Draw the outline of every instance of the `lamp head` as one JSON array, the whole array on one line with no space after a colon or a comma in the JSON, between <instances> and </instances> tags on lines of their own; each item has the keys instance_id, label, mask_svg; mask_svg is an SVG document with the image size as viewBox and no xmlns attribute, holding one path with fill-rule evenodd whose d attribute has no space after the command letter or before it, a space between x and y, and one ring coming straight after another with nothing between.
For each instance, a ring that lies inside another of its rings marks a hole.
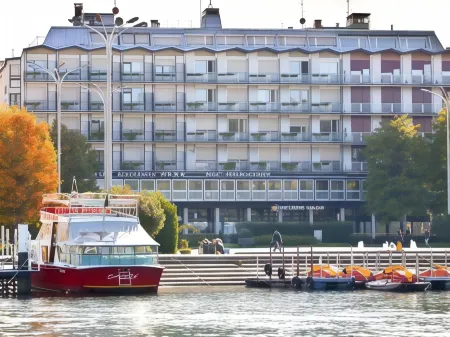
<instances>
[{"instance_id":1,"label":"lamp head","mask_svg":"<svg viewBox=\"0 0 450 337\"><path fill-rule=\"evenodd\" d=\"M139 20L139 17L134 17L132 18L125 23L133 23Z\"/></svg>"}]
</instances>

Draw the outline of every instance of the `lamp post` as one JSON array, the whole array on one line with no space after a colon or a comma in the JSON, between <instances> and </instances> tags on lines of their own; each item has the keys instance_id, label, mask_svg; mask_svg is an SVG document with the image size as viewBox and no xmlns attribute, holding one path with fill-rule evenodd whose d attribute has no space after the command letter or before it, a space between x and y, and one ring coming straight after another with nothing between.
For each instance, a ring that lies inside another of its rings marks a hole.
<instances>
[{"instance_id":1,"label":"lamp post","mask_svg":"<svg viewBox=\"0 0 450 337\"><path fill-rule=\"evenodd\" d=\"M449 121L449 103L450 99L447 93L442 86L440 88L442 92L442 95L436 93L426 89L421 89L422 91L427 92L436 96L442 99L442 100L445 104L446 108L446 124L447 134L446 132L447 138L446 146L447 148L447 214L450 215L450 144Z\"/></svg>"},{"instance_id":2,"label":"lamp post","mask_svg":"<svg viewBox=\"0 0 450 337\"><path fill-rule=\"evenodd\" d=\"M115 23L110 34L109 35L100 14L96 14L96 21L102 24L103 29L103 33L89 25L88 25L83 22L81 24L85 27L91 30L100 36L104 42L105 46L107 62L106 81L107 88L106 89L106 97L103 97L104 103L104 120L105 126L104 149L104 186L105 190L110 190L112 187L112 90L111 86L112 80L112 46L115 38L117 38L130 28L130 26L118 32L119 28L124 28L126 24L130 24L135 22L140 19L137 16L124 23L123 19L119 17L115 18ZM118 13L118 9L114 8L112 13L117 14Z\"/></svg>"},{"instance_id":3,"label":"lamp post","mask_svg":"<svg viewBox=\"0 0 450 337\"><path fill-rule=\"evenodd\" d=\"M62 62L52 72L36 63L31 61L26 61L31 67L35 67L43 71L49 75L53 79L56 84L57 112L57 160L58 182L58 193L61 193L61 93L62 85L66 77L70 74L81 69L86 66L77 67L68 71L61 76L60 77L59 69L66 63Z\"/></svg>"}]
</instances>

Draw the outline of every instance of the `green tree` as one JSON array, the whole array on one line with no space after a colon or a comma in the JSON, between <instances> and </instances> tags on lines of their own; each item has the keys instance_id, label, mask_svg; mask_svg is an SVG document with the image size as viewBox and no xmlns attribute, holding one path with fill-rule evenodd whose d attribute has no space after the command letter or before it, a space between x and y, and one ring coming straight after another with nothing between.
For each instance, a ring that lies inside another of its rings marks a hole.
<instances>
[{"instance_id":1,"label":"green tree","mask_svg":"<svg viewBox=\"0 0 450 337\"><path fill-rule=\"evenodd\" d=\"M86 138L78 132L70 130L63 124L61 127L61 181L62 179L61 190L64 193L70 193L71 191L73 177L76 177L78 192L97 191L98 189L96 185L95 174L99 167L96 157L96 151L92 149L90 145L86 142ZM57 149L57 131L56 122L54 122L51 131L51 136L55 149Z\"/></svg>"},{"instance_id":2,"label":"green tree","mask_svg":"<svg viewBox=\"0 0 450 337\"><path fill-rule=\"evenodd\" d=\"M444 108L439 114L433 125L433 129L434 131L430 139L427 139L425 151L426 158L422 161L422 169L426 175L427 187L431 196L429 207L430 212L434 215L447 214L447 139L447 115Z\"/></svg>"},{"instance_id":3,"label":"green tree","mask_svg":"<svg viewBox=\"0 0 450 337\"><path fill-rule=\"evenodd\" d=\"M177 252L178 242L178 224L177 207L169 201L159 192L157 192L159 196L161 201L161 205L164 211L165 215L165 221L164 226L155 239L161 245L160 250L163 253L167 253L172 254Z\"/></svg>"},{"instance_id":4,"label":"green tree","mask_svg":"<svg viewBox=\"0 0 450 337\"><path fill-rule=\"evenodd\" d=\"M150 236L154 237L160 232L164 225L166 219L165 212L162 206L162 200L165 200L163 195L159 192L142 192L139 194L136 193L127 185L123 186L113 186L110 192L111 194L126 195L139 195L139 216L140 222L142 226Z\"/></svg>"},{"instance_id":5,"label":"green tree","mask_svg":"<svg viewBox=\"0 0 450 337\"><path fill-rule=\"evenodd\" d=\"M425 213L428 200L428 195L425 185L425 177L421 165L424 156L423 151L425 144L423 140L417 133L418 125L414 126L411 119L406 116L400 116L389 122L384 122L375 132L367 138L367 145L364 151L368 164L367 195L366 196L368 209L377 216L380 221L387 223L391 220L397 220L402 223L403 216L418 212Z\"/></svg>"}]
</instances>

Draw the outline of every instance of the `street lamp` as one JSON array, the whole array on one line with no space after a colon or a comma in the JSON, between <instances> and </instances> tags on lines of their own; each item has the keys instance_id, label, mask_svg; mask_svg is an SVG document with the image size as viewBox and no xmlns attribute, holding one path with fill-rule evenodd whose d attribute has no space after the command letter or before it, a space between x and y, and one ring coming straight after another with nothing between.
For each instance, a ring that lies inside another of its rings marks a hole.
<instances>
[{"instance_id":1,"label":"street lamp","mask_svg":"<svg viewBox=\"0 0 450 337\"><path fill-rule=\"evenodd\" d=\"M31 67L35 67L43 71L49 75L53 79L56 84L57 88L56 92L57 104L57 159L58 181L58 193L61 193L61 92L62 84L68 75L85 67L86 65L69 70L61 76L59 71L61 67L66 63L62 62L56 67L55 67L53 72L48 69L43 67L36 63L31 61L26 61Z\"/></svg>"},{"instance_id":2,"label":"street lamp","mask_svg":"<svg viewBox=\"0 0 450 337\"><path fill-rule=\"evenodd\" d=\"M103 97L104 103L104 120L105 126L104 149L104 186L105 190L110 190L112 187L112 90L111 86L112 80L112 47L115 37L119 38L119 37L132 26L127 27L119 32L117 31L121 28L124 28L126 24L131 24L139 20L138 16L133 18L124 23L123 19L119 17L115 18L115 23L110 34L109 35L100 14L96 14L96 21L101 23L103 28L104 33L83 22L80 23L100 36L104 42L105 46L107 62L106 80L107 84L106 93L106 97ZM113 10L113 14L118 14L118 10L115 6Z\"/></svg>"},{"instance_id":3,"label":"street lamp","mask_svg":"<svg viewBox=\"0 0 450 337\"><path fill-rule=\"evenodd\" d=\"M440 88L442 92L442 95L436 93L426 89L423 89L422 87L421 91L427 92L436 96L440 97L445 104L446 108L446 117L447 139L447 200L447 214L450 215L450 145L449 122L449 103L450 99L447 93L442 86Z\"/></svg>"}]
</instances>

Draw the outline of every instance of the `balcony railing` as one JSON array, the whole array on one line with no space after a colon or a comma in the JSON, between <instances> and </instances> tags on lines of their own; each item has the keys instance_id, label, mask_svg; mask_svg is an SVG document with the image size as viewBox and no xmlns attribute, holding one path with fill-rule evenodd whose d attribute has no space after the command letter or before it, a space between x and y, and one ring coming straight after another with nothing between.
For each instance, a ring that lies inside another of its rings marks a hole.
<instances>
[{"instance_id":1,"label":"balcony railing","mask_svg":"<svg viewBox=\"0 0 450 337\"><path fill-rule=\"evenodd\" d=\"M175 71L171 72L154 72L153 77L154 82L183 82L184 80L184 72L178 72Z\"/></svg>"},{"instance_id":2,"label":"balcony railing","mask_svg":"<svg viewBox=\"0 0 450 337\"><path fill-rule=\"evenodd\" d=\"M94 81L106 81L107 74L106 70L101 70L91 69L89 72L89 80Z\"/></svg>"},{"instance_id":3,"label":"balcony railing","mask_svg":"<svg viewBox=\"0 0 450 337\"><path fill-rule=\"evenodd\" d=\"M339 102L321 102L317 103L311 103L311 112L314 113L340 113L342 110L342 104Z\"/></svg>"},{"instance_id":4,"label":"balcony railing","mask_svg":"<svg viewBox=\"0 0 450 337\"><path fill-rule=\"evenodd\" d=\"M25 74L25 80L28 81L48 81L49 79L49 75L46 73L42 71L38 70L34 70L32 71L26 71Z\"/></svg>"},{"instance_id":5,"label":"balcony railing","mask_svg":"<svg viewBox=\"0 0 450 337\"><path fill-rule=\"evenodd\" d=\"M345 113L386 113L399 114L420 113L424 113L431 114L438 113L443 107L442 103L402 103L354 103L344 104L343 111Z\"/></svg>"},{"instance_id":6,"label":"balcony railing","mask_svg":"<svg viewBox=\"0 0 450 337\"><path fill-rule=\"evenodd\" d=\"M310 141L311 139L311 134L308 132L290 132L286 133L281 133L281 142L301 142Z\"/></svg>"},{"instance_id":7,"label":"balcony railing","mask_svg":"<svg viewBox=\"0 0 450 337\"><path fill-rule=\"evenodd\" d=\"M346 167L346 171L355 172L367 172L368 170L368 163L366 162L353 162L352 161L351 166Z\"/></svg>"},{"instance_id":8,"label":"balcony railing","mask_svg":"<svg viewBox=\"0 0 450 337\"><path fill-rule=\"evenodd\" d=\"M81 110L81 105L79 100L73 100L69 101L68 100L64 101L61 101L61 109L65 111L77 111Z\"/></svg>"},{"instance_id":9,"label":"balcony railing","mask_svg":"<svg viewBox=\"0 0 450 337\"><path fill-rule=\"evenodd\" d=\"M365 138L369 136L372 133L370 132L350 132L352 133L348 133L344 134L344 142L349 142L358 145L362 145L366 143Z\"/></svg>"},{"instance_id":10,"label":"balcony railing","mask_svg":"<svg viewBox=\"0 0 450 337\"><path fill-rule=\"evenodd\" d=\"M249 79L248 74L247 72L234 72L230 72L222 73L218 73L217 76L217 82L220 83L248 83Z\"/></svg>"},{"instance_id":11,"label":"balcony railing","mask_svg":"<svg viewBox=\"0 0 450 337\"><path fill-rule=\"evenodd\" d=\"M194 111L209 112L213 112L217 111L217 103L213 102L187 102L186 105L186 111Z\"/></svg>"},{"instance_id":12,"label":"balcony railing","mask_svg":"<svg viewBox=\"0 0 450 337\"><path fill-rule=\"evenodd\" d=\"M29 111L56 111L56 101L50 100L26 100L24 104L25 108Z\"/></svg>"},{"instance_id":13,"label":"balcony railing","mask_svg":"<svg viewBox=\"0 0 450 337\"><path fill-rule=\"evenodd\" d=\"M221 142L237 142L248 141L248 133L240 132L219 132L218 135L218 141Z\"/></svg>"},{"instance_id":14,"label":"balcony railing","mask_svg":"<svg viewBox=\"0 0 450 337\"><path fill-rule=\"evenodd\" d=\"M307 161L301 161L299 162L282 162L281 165L281 171L284 172L310 172L311 170L311 162Z\"/></svg>"},{"instance_id":15,"label":"balcony railing","mask_svg":"<svg viewBox=\"0 0 450 337\"><path fill-rule=\"evenodd\" d=\"M339 132L322 132L320 133L313 133L312 136L312 141L315 142L338 142L342 141L342 134Z\"/></svg>"},{"instance_id":16,"label":"balcony railing","mask_svg":"<svg viewBox=\"0 0 450 337\"><path fill-rule=\"evenodd\" d=\"M250 102L249 105L249 111L255 112L253 111L262 112L272 112L279 111L280 109L280 104L277 102Z\"/></svg>"},{"instance_id":17,"label":"balcony railing","mask_svg":"<svg viewBox=\"0 0 450 337\"><path fill-rule=\"evenodd\" d=\"M252 83L279 83L280 79L280 74L278 73L250 73L249 76L249 82Z\"/></svg>"},{"instance_id":18,"label":"balcony railing","mask_svg":"<svg viewBox=\"0 0 450 337\"><path fill-rule=\"evenodd\" d=\"M122 104L122 111L144 111L145 109L145 103L142 99L142 101L124 102Z\"/></svg>"},{"instance_id":19,"label":"balcony railing","mask_svg":"<svg viewBox=\"0 0 450 337\"><path fill-rule=\"evenodd\" d=\"M286 112L309 112L311 108L310 104L307 102L281 102L281 111Z\"/></svg>"},{"instance_id":20,"label":"balcony railing","mask_svg":"<svg viewBox=\"0 0 450 337\"><path fill-rule=\"evenodd\" d=\"M170 142L177 141L177 131L175 130L155 130L154 133L154 141Z\"/></svg>"},{"instance_id":21,"label":"balcony railing","mask_svg":"<svg viewBox=\"0 0 450 337\"><path fill-rule=\"evenodd\" d=\"M213 130L195 130L197 131L190 132L186 132L186 141L204 142L211 141L217 141L217 131Z\"/></svg>"},{"instance_id":22,"label":"balcony railing","mask_svg":"<svg viewBox=\"0 0 450 337\"><path fill-rule=\"evenodd\" d=\"M361 113L371 113L372 108L372 104L370 103L351 103L349 104L344 104L343 108L344 112Z\"/></svg>"},{"instance_id":23,"label":"balcony railing","mask_svg":"<svg viewBox=\"0 0 450 337\"><path fill-rule=\"evenodd\" d=\"M187 165L187 170L204 171L216 171L217 169L217 162L214 160L197 160L197 161L191 164Z\"/></svg>"},{"instance_id":24,"label":"balcony railing","mask_svg":"<svg viewBox=\"0 0 450 337\"><path fill-rule=\"evenodd\" d=\"M133 171L138 170L144 170L145 168L144 162L143 161L135 160L125 160L120 163L120 169L123 170L129 170Z\"/></svg>"},{"instance_id":25,"label":"balcony railing","mask_svg":"<svg viewBox=\"0 0 450 337\"><path fill-rule=\"evenodd\" d=\"M361 73L357 74L353 73L354 74L345 74L343 78L344 78L344 83L349 84L370 84L372 81L372 77L370 73Z\"/></svg>"},{"instance_id":26,"label":"balcony railing","mask_svg":"<svg viewBox=\"0 0 450 337\"><path fill-rule=\"evenodd\" d=\"M90 141L104 141L104 130L99 130L101 131L90 131L87 136L87 139Z\"/></svg>"},{"instance_id":27,"label":"balcony railing","mask_svg":"<svg viewBox=\"0 0 450 337\"><path fill-rule=\"evenodd\" d=\"M142 129L123 129L122 132L118 131L113 131L113 140L118 141L124 141L128 142L139 141L151 141L151 131L145 131Z\"/></svg>"},{"instance_id":28,"label":"balcony railing","mask_svg":"<svg viewBox=\"0 0 450 337\"><path fill-rule=\"evenodd\" d=\"M250 141L253 142L267 142L280 141L280 135L278 131L257 131L259 132L254 132L250 133Z\"/></svg>"},{"instance_id":29,"label":"balcony railing","mask_svg":"<svg viewBox=\"0 0 450 337\"><path fill-rule=\"evenodd\" d=\"M250 171L276 171L274 172L280 171L280 162L278 161L261 161L253 162L254 161L250 162Z\"/></svg>"},{"instance_id":30,"label":"balcony railing","mask_svg":"<svg viewBox=\"0 0 450 337\"><path fill-rule=\"evenodd\" d=\"M144 82L145 80L145 76L144 72L134 72L130 73L118 73L117 76L120 74L121 81L126 82Z\"/></svg>"},{"instance_id":31,"label":"balcony railing","mask_svg":"<svg viewBox=\"0 0 450 337\"><path fill-rule=\"evenodd\" d=\"M186 73L186 82L206 83L211 82L213 83L217 81L217 74L215 73Z\"/></svg>"},{"instance_id":32,"label":"balcony railing","mask_svg":"<svg viewBox=\"0 0 450 337\"><path fill-rule=\"evenodd\" d=\"M219 171L244 171L249 169L249 163L248 161L240 160L229 160L226 162L220 162L218 163L218 167Z\"/></svg>"},{"instance_id":33,"label":"balcony railing","mask_svg":"<svg viewBox=\"0 0 450 337\"><path fill-rule=\"evenodd\" d=\"M319 162L313 162L312 165L312 171L315 172L340 172L341 170L341 165L340 161L321 161Z\"/></svg>"},{"instance_id":34,"label":"balcony railing","mask_svg":"<svg viewBox=\"0 0 450 337\"><path fill-rule=\"evenodd\" d=\"M285 73L281 73L280 76L280 82L283 83L310 83L311 79L311 78L310 74L303 74Z\"/></svg>"},{"instance_id":35,"label":"balcony railing","mask_svg":"<svg viewBox=\"0 0 450 337\"><path fill-rule=\"evenodd\" d=\"M177 111L177 102L175 101L159 101L154 103L154 111L159 112L172 112Z\"/></svg>"},{"instance_id":36,"label":"balcony railing","mask_svg":"<svg viewBox=\"0 0 450 337\"><path fill-rule=\"evenodd\" d=\"M91 101L89 104L89 111L104 111L104 106L103 102L99 101Z\"/></svg>"},{"instance_id":37,"label":"balcony railing","mask_svg":"<svg viewBox=\"0 0 450 337\"><path fill-rule=\"evenodd\" d=\"M311 83L316 84L337 84L341 83L341 78L342 78L341 74L320 73L312 73L311 76Z\"/></svg>"},{"instance_id":38,"label":"balcony railing","mask_svg":"<svg viewBox=\"0 0 450 337\"><path fill-rule=\"evenodd\" d=\"M248 102L219 102L218 105L218 111L221 112L221 111L228 112L237 112L244 111L242 112L248 111Z\"/></svg>"}]
</instances>

